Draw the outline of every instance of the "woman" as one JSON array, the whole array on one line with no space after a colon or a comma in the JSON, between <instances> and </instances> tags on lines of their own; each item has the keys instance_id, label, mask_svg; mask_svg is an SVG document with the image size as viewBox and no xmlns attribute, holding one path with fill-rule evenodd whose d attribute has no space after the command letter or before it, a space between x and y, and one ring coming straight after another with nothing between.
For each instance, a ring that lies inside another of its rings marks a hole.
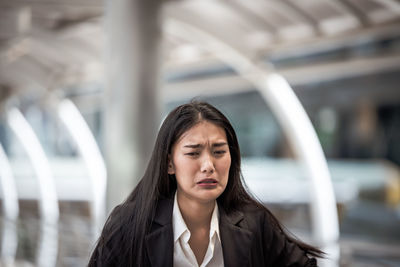
<instances>
[{"instance_id":1,"label":"woman","mask_svg":"<svg viewBox=\"0 0 400 267\"><path fill-rule=\"evenodd\" d=\"M176 108L167 116L159 131L151 158L144 175L127 200L113 210L107 221L89 262L89 266L225 266L316 266L316 260L308 256L319 257L324 253L317 249L294 239L286 234L277 220L268 209L255 200L246 192L241 177L240 151L236 135L230 123L222 113L209 104L201 102L192 102Z\"/></svg>"}]
</instances>

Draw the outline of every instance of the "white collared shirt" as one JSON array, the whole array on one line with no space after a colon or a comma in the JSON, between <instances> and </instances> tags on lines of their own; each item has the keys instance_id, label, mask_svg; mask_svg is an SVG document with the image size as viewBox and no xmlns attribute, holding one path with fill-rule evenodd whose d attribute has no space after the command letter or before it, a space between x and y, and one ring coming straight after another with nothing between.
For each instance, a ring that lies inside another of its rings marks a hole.
<instances>
[{"instance_id":1,"label":"white collared shirt","mask_svg":"<svg viewBox=\"0 0 400 267\"><path fill-rule=\"evenodd\" d=\"M175 192L173 214L174 249L173 267L222 267L224 266L223 257L219 231L219 215L217 202L215 205L210 224L209 244L203 261L200 266L198 264L195 256L189 244L191 234L181 214L177 201L177 195Z\"/></svg>"}]
</instances>

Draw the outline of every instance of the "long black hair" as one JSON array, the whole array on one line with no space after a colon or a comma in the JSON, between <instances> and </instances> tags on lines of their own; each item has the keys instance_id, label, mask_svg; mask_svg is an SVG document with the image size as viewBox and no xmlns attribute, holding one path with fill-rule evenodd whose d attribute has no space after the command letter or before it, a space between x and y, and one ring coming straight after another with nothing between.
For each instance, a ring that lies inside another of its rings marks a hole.
<instances>
[{"instance_id":1,"label":"long black hair","mask_svg":"<svg viewBox=\"0 0 400 267\"><path fill-rule=\"evenodd\" d=\"M249 195L242 180L241 171L241 161L239 145L234 129L228 119L218 110L209 103L193 101L177 107L171 111L164 121L158 133L152 155L143 177L133 191L124 202L113 210L106 222L104 228L89 262L89 266L139 266L143 266L145 260L144 237L150 230L151 222L154 217L157 203L162 198L172 198L177 188L176 179L168 173L168 160L172 147L185 132L201 121L207 121L224 129L227 137L231 159L228 182L224 191L217 199L219 206L227 213L241 209L244 205L253 204L265 210L270 216L269 220L272 226L286 235L289 240L295 243L309 255L320 257L323 253L316 248L301 242L286 234L281 225L268 209ZM110 242L119 246L109 246Z\"/></svg>"}]
</instances>

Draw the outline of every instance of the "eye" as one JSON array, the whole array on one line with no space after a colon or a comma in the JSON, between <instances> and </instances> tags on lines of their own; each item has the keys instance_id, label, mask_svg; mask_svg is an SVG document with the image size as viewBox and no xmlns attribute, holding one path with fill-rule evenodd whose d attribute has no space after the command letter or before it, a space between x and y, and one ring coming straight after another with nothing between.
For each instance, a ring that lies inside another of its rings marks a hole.
<instances>
[{"instance_id":1,"label":"eye","mask_svg":"<svg viewBox=\"0 0 400 267\"><path fill-rule=\"evenodd\" d=\"M201 153L197 152L189 152L184 154L192 157L193 157L197 156Z\"/></svg>"},{"instance_id":2,"label":"eye","mask_svg":"<svg viewBox=\"0 0 400 267\"><path fill-rule=\"evenodd\" d=\"M221 156L227 152L226 150L218 150L214 151L214 155L215 154L219 156Z\"/></svg>"}]
</instances>

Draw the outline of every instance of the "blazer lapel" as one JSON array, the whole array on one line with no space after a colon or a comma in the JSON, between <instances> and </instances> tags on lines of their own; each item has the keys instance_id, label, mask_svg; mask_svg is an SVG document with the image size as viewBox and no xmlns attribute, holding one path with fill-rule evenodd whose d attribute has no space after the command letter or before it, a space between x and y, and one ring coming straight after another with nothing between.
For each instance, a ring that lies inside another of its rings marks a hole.
<instances>
[{"instance_id":1,"label":"blazer lapel","mask_svg":"<svg viewBox=\"0 0 400 267\"><path fill-rule=\"evenodd\" d=\"M245 228L241 227L240 223L244 218L243 213L238 211L232 212L230 215L226 214L224 210L220 208L220 230L222 247L223 251L224 265L231 267L241 267L249 265L250 247L253 237L251 232Z\"/></svg>"},{"instance_id":2,"label":"blazer lapel","mask_svg":"<svg viewBox=\"0 0 400 267\"><path fill-rule=\"evenodd\" d=\"M152 267L173 267L173 250L174 246L173 241L172 213L173 209L173 199L161 199L158 204L155 218L153 222L152 230L145 238L147 254ZM242 212L236 211L228 215L221 207L219 207L220 215L220 231L224 262L224 266L235 267L249 266L250 247L253 237L252 233L243 227L242 223L244 216Z\"/></svg>"},{"instance_id":3,"label":"blazer lapel","mask_svg":"<svg viewBox=\"0 0 400 267\"><path fill-rule=\"evenodd\" d=\"M159 201L156 212L152 227L152 231L148 234L147 234L145 238L147 253L152 267L173 267L173 247L174 249L173 238L172 217L173 201L170 199L163 199Z\"/></svg>"}]
</instances>

